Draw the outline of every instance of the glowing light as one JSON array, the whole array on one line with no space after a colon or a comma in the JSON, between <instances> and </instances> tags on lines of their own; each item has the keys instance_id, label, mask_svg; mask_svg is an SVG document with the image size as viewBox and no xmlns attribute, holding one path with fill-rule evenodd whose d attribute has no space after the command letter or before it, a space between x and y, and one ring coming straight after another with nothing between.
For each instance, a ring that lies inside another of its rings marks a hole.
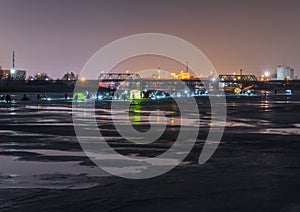
<instances>
[{"instance_id":1,"label":"glowing light","mask_svg":"<svg viewBox=\"0 0 300 212\"><path fill-rule=\"evenodd\" d=\"M11 71L10 71L12 75L15 74L16 70L15 69L11 69Z\"/></svg>"},{"instance_id":2,"label":"glowing light","mask_svg":"<svg viewBox=\"0 0 300 212\"><path fill-rule=\"evenodd\" d=\"M171 125L174 125L175 121L174 122L174 118L172 118L170 119Z\"/></svg>"},{"instance_id":3,"label":"glowing light","mask_svg":"<svg viewBox=\"0 0 300 212\"><path fill-rule=\"evenodd\" d=\"M131 90L130 93L130 99L134 99L132 100L137 99L141 99L142 98L142 94L140 90Z\"/></svg>"},{"instance_id":4,"label":"glowing light","mask_svg":"<svg viewBox=\"0 0 300 212\"><path fill-rule=\"evenodd\" d=\"M269 77L270 75L270 73L269 72L265 72L264 76L265 74L265 77Z\"/></svg>"}]
</instances>

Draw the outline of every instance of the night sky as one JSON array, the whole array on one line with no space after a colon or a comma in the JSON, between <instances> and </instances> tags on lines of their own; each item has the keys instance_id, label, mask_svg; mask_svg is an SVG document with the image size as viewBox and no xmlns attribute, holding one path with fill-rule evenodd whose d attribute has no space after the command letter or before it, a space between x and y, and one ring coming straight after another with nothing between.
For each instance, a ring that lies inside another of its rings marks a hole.
<instances>
[{"instance_id":1,"label":"night sky","mask_svg":"<svg viewBox=\"0 0 300 212\"><path fill-rule=\"evenodd\" d=\"M38 72L46 72L54 78L62 77L65 72L70 71L78 73L90 57L98 50L106 44L122 37L134 34L150 32L170 34L189 41L203 51L217 69L218 73L228 73L237 72L242 68L245 73L259 75L267 70L273 73L277 65L288 65L295 68L296 75L300 75L300 62L299 58L300 50L300 1L296 0L177 0L160 0L154 1L128 0L0 0L0 65L4 68L11 68L11 59L12 51L15 50L17 67L25 69L31 74Z\"/></svg>"}]
</instances>

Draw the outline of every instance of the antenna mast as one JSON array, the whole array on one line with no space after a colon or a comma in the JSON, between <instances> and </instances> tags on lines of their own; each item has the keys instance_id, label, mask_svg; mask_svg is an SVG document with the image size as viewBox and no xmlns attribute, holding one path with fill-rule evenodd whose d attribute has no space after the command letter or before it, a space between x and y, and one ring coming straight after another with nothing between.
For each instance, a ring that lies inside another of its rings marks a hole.
<instances>
[{"instance_id":1,"label":"antenna mast","mask_svg":"<svg viewBox=\"0 0 300 212\"><path fill-rule=\"evenodd\" d=\"M189 72L188 60L187 62L186 60L186 72Z\"/></svg>"},{"instance_id":2,"label":"antenna mast","mask_svg":"<svg viewBox=\"0 0 300 212\"><path fill-rule=\"evenodd\" d=\"M12 60L13 64L12 65L12 69L15 69L15 52L13 50L13 56Z\"/></svg>"}]
</instances>

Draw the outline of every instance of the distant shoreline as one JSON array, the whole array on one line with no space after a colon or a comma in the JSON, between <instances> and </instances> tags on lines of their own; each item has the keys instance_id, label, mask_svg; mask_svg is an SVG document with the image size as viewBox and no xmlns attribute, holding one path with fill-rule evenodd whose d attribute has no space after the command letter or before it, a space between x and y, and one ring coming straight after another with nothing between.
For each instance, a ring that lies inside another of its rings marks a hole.
<instances>
[{"instance_id":1,"label":"distant shoreline","mask_svg":"<svg viewBox=\"0 0 300 212\"><path fill-rule=\"evenodd\" d=\"M27 93L25 92L35 93L54 92L65 93L73 93L75 88L76 82L78 86L79 84L79 89L88 90L92 88L94 89L98 87L99 80L90 80L83 82L73 80L69 81L63 80L39 81L32 81L10 80L4 80L0 82L0 93L11 92L22 92ZM295 91L300 91L300 82L286 82L280 81L276 82L272 81L268 82L262 82L258 81L255 90L261 90L274 91L276 90L280 92L284 91L288 89Z\"/></svg>"},{"instance_id":2,"label":"distant shoreline","mask_svg":"<svg viewBox=\"0 0 300 212\"><path fill-rule=\"evenodd\" d=\"M75 87L76 81L66 81L59 80L55 81L1 81L0 84L0 92L34 92L38 93L47 92L73 92L73 91Z\"/></svg>"}]
</instances>

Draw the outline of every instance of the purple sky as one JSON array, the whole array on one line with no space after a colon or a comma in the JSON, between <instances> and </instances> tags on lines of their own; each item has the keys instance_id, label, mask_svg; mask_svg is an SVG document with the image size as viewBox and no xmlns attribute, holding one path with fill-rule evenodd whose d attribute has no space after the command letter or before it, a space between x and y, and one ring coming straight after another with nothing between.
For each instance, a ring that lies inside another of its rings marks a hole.
<instances>
[{"instance_id":1,"label":"purple sky","mask_svg":"<svg viewBox=\"0 0 300 212\"><path fill-rule=\"evenodd\" d=\"M65 72L69 71L80 72L81 68L94 53L106 44L122 37L139 33L152 32L169 34L177 36L190 42L202 50L211 61L219 73L227 73L238 72L241 67L245 73L252 73L259 75L266 70L273 71L277 65L289 65L295 68L296 75L300 75L300 62L299 58L300 46L300 1L296 0L177 0L156 0L149 1L135 0L0 0L0 65L4 68L10 68L12 51L15 50L17 67L27 69L30 75L38 71L46 72L54 78L62 77Z\"/></svg>"}]
</instances>

